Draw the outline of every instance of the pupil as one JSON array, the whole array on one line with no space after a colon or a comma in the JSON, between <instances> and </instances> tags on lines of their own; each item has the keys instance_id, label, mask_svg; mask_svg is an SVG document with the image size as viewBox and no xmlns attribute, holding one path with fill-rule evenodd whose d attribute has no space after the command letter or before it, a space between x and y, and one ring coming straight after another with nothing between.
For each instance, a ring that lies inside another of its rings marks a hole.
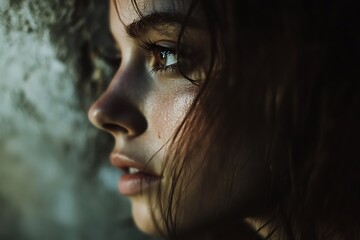
<instances>
[{"instance_id":1,"label":"pupil","mask_svg":"<svg viewBox=\"0 0 360 240\"><path fill-rule=\"evenodd\" d=\"M168 56L169 52L165 51L161 52L161 56L160 54L162 60L163 59L164 59Z\"/></svg>"}]
</instances>

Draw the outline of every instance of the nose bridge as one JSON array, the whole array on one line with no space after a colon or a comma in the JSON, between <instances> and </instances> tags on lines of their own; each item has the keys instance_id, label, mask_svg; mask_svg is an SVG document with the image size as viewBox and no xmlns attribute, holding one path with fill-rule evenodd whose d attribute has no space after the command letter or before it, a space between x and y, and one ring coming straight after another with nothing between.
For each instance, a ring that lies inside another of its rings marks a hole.
<instances>
[{"instance_id":1,"label":"nose bridge","mask_svg":"<svg viewBox=\"0 0 360 240\"><path fill-rule=\"evenodd\" d=\"M131 64L126 64L130 66L121 66L113 78L103 95L107 94L114 94L114 98L121 98L133 103L137 105L141 108L142 103L141 101L146 94L148 88L147 88L145 76L141 75L141 66L135 66L136 62Z\"/></svg>"},{"instance_id":2,"label":"nose bridge","mask_svg":"<svg viewBox=\"0 0 360 240\"><path fill-rule=\"evenodd\" d=\"M147 130L147 121L144 114L143 109L144 102L146 98L147 88L144 76L141 76L139 69L133 66L132 68L120 68L112 80L106 91L102 95L91 107L88 113L90 121L97 127L110 133L115 136L121 133L131 137L139 135Z\"/></svg>"}]
</instances>

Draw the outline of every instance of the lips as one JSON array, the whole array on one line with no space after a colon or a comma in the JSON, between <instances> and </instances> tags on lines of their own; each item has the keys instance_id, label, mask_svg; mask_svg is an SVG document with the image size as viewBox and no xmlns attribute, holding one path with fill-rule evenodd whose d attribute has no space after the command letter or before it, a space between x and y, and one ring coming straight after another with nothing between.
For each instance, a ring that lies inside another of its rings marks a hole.
<instances>
[{"instance_id":1,"label":"lips","mask_svg":"<svg viewBox=\"0 0 360 240\"><path fill-rule=\"evenodd\" d=\"M120 169L124 172L119 181L118 186L120 193L127 196L131 196L141 194L148 190L154 186L160 183L161 177L146 165L138 162L130 158L123 154L117 153L112 153L110 156L110 160L113 166Z\"/></svg>"}]
</instances>

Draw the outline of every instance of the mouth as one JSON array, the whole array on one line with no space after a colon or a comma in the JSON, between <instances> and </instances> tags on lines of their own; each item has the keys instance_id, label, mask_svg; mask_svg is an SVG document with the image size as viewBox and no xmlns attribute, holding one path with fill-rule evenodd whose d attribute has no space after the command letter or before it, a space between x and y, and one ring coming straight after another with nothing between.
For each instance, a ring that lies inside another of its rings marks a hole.
<instances>
[{"instance_id":1,"label":"mouth","mask_svg":"<svg viewBox=\"0 0 360 240\"><path fill-rule=\"evenodd\" d=\"M156 173L146 165L140 163L127 157L126 155L115 153L110 154L110 158L112 165L118 168L125 173L119 178L118 186L120 193L126 196L132 196L144 193L152 188L156 185L160 183L162 177Z\"/></svg>"}]
</instances>

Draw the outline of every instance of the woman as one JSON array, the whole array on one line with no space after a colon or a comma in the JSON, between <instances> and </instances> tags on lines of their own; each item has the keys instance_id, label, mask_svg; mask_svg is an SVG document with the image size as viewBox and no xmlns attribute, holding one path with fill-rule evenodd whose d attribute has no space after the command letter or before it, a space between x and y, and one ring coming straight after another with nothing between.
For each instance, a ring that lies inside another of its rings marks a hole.
<instances>
[{"instance_id":1,"label":"woman","mask_svg":"<svg viewBox=\"0 0 360 240\"><path fill-rule=\"evenodd\" d=\"M131 199L134 222L143 232L171 239L359 239L359 206L360 194L359 123L359 44L358 10L355 3L336 1L277 1L195 0L191 1L173 0L111 0L110 13L111 30L119 50L121 62L118 70L107 89L89 110L89 118L95 126L112 134L115 139L115 146L110 158L112 164L125 172L119 183L119 191Z\"/></svg>"}]
</instances>

